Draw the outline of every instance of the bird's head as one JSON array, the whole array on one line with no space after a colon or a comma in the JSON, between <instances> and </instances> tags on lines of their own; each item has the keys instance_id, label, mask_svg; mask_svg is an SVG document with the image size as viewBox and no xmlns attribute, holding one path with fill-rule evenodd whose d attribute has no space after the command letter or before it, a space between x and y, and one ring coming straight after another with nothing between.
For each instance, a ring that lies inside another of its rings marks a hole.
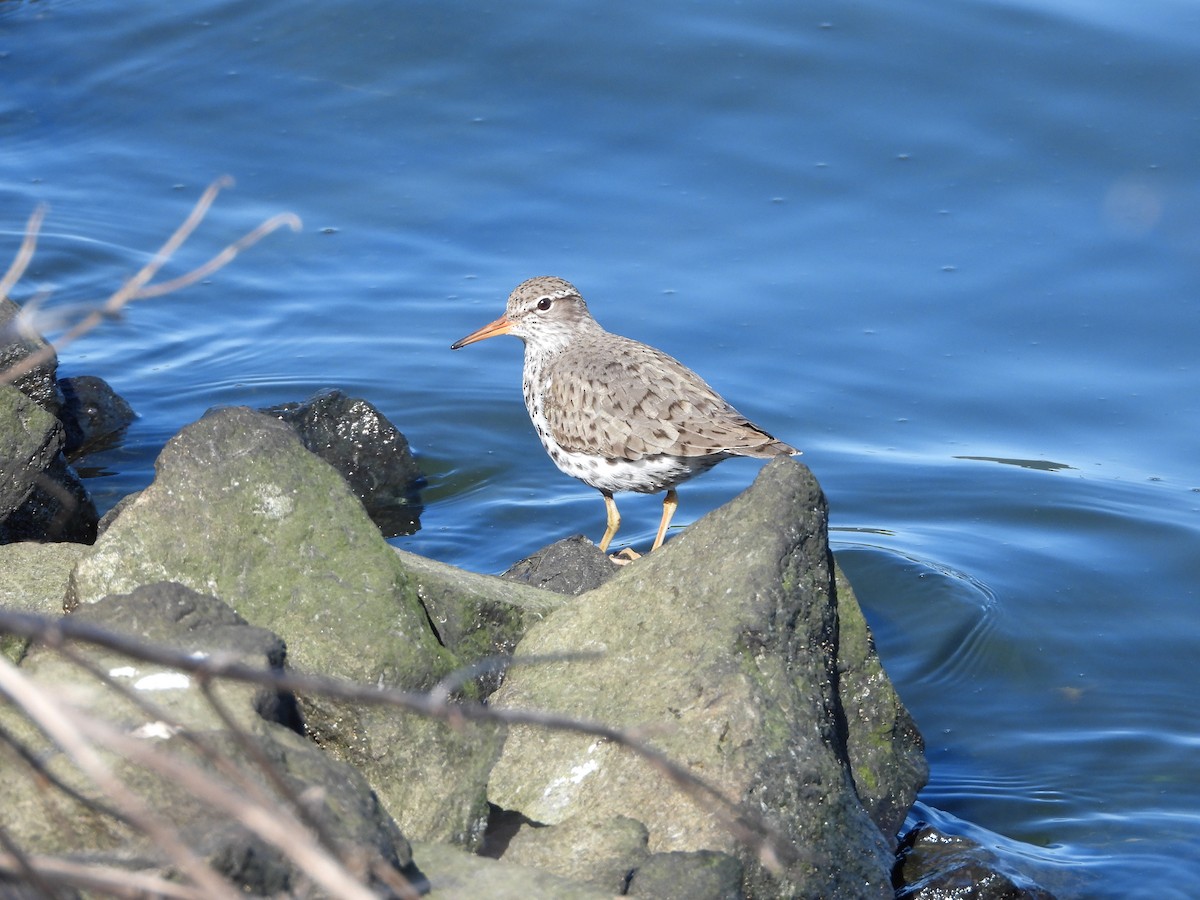
<instances>
[{"instance_id":1,"label":"bird's head","mask_svg":"<svg viewBox=\"0 0 1200 900\"><path fill-rule=\"evenodd\" d=\"M511 334L544 353L553 352L565 346L578 335L599 327L588 311L587 305L575 287L564 279L552 276L540 276L523 281L510 293L504 315L453 344L451 349L456 349L484 339L503 334Z\"/></svg>"}]
</instances>

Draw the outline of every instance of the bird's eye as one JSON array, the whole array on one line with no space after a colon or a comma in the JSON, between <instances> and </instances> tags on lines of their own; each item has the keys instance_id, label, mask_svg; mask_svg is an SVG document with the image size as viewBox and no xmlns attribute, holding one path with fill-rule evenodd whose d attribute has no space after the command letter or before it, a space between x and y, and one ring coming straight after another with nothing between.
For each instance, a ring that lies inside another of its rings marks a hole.
<instances>
[{"instance_id":1,"label":"bird's eye","mask_svg":"<svg viewBox=\"0 0 1200 900\"><path fill-rule=\"evenodd\" d=\"M540 311L545 311L549 309L552 303L552 299L548 297L544 297L539 300L537 307Z\"/></svg>"}]
</instances>

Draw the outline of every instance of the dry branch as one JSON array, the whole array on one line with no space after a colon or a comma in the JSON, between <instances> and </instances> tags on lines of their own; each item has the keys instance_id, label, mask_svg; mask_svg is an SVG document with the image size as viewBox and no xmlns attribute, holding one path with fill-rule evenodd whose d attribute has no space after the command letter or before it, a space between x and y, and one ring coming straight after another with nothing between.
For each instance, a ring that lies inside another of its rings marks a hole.
<instances>
[{"instance_id":1,"label":"dry branch","mask_svg":"<svg viewBox=\"0 0 1200 900\"><path fill-rule=\"evenodd\" d=\"M0 384L11 383L50 359L57 350L65 347L97 327L107 318L116 317L130 302L157 297L182 289L206 277L230 262L241 252L285 225L295 231L301 228L300 218L291 213L282 213L267 219L254 229L226 247L205 263L176 278L154 285L149 284L164 265L191 235L207 213L220 190L233 184L232 178L223 175L207 188L184 221L144 267L132 276L105 301L93 309L61 335L55 342L27 356L0 374ZM0 284L0 297L5 297L24 273L36 250L37 238L45 212L45 206L39 206L28 220L22 245ZM32 330L32 318L39 304L27 304L18 320L18 329Z\"/></svg>"}]
</instances>

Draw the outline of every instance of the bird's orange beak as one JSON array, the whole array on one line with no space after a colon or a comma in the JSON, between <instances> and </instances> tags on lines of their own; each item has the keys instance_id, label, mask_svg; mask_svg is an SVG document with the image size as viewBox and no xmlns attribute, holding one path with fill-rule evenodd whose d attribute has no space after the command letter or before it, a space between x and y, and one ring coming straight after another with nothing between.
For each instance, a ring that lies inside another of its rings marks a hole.
<instances>
[{"instance_id":1,"label":"bird's orange beak","mask_svg":"<svg viewBox=\"0 0 1200 900\"><path fill-rule=\"evenodd\" d=\"M451 350L457 350L469 344L492 337L509 333L513 323L505 315L501 317L463 338L451 345Z\"/></svg>"}]
</instances>

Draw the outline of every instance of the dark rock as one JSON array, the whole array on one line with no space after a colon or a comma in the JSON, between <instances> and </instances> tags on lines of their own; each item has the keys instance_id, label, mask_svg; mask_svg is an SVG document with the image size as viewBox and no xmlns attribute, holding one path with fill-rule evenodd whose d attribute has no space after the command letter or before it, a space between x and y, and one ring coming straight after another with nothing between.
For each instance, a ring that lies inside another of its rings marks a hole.
<instances>
[{"instance_id":1,"label":"dark rock","mask_svg":"<svg viewBox=\"0 0 1200 900\"><path fill-rule=\"evenodd\" d=\"M1054 900L1054 895L1007 868L997 856L969 838L944 833L928 823L920 822L903 838L894 877L897 900Z\"/></svg>"},{"instance_id":2,"label":"dark rock","mask_svg":"<svg viewBox=\"0 0 1200 900\"><path fill-rule=\"evenodd\" d=\"M12 511L0 527L0 542L39 540L91 544L96 539L99 516L92 499L75 471L60 452L36 479L30 492L20 507Z\"/></svg>"},{"instance_id":3,"label":"dark rock","mask_svg":"<svg viewBox=\"0 0 1200 900\"><path fill-rule=\"evenodd\" d=\"M51 415L57 416L62 400L56 381L57 357L53 348L38 334L29 330L21 320L21 307L7 298L0 297L0 383L10 383ZM4 378L4 374L13 367L21 366L34 355L40 360L28 371L10 380Z\"/></svg>"},{"instance_id":4,"label":"dark rock","mask_svg":"<svg viewBox=\"0 0 1200 900\"><path fill-rule=\"evenodd\" d=\"M726 854L708 851L659 853L649 856L635 872L628 889L628 895L653 900L675 900L682 897L691 900L741 900L745 895L742 890L743 866L737 858Z\"/></svg>"},{"instance_id":5,"label":"dark rock","mask_svg":"<svg viewBox=\"0 0 1200 900\"><path fill-rule=\"evenodd\" d=\"M111 388L105 380L96 376L76 376L59 379L58 383L64 401L58 415L65 428L66 443L63 451L68 460L73 460L117 445L136 416L129 404Z\"/></svg>"},{"instance_id":6,"label":"dark rock","mask_svg":"<svg viewBox=\"0 0 1200 900\"><path fill-rule=\"evenodd\" d=\"M306 446L341 473L385 537L413 534L420 528L419 518L423 510L419 491L426 483L404 435L367 400L349 397L336 389L320 393L304 403L289 403L263 410L291 426Z\"/></svg>"},{"instance_id":7,"label":"dark rock","mask_svg":"<svg viewBox=\"0 0 1200 900\"><path fill-rule=\"evenodd\" d=\"M56 418L12 385L0 385L0 529L12 513L23 505L42 475L59 454L64 441L62 427Z\"/></svg>"},{"instance_id":8,"label":"dark rock","mask_svg":"<svg viewBox=\"0 0 1200 900\"><path fill-rule=\"evenodd\" d=\"M594 544L582 535L575 535L552 544L511 566L501 577L558 593L575 596L600 586L616 574L618 567Z\"/></svg>"}]
</instances>

